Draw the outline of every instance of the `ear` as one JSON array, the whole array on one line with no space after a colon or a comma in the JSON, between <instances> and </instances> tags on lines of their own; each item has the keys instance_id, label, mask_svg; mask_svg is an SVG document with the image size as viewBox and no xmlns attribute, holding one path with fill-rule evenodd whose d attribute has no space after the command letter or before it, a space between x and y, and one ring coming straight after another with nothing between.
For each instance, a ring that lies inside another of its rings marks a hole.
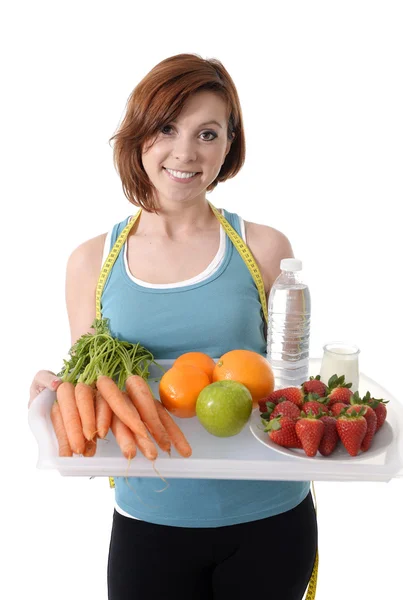
<instances>
[{"instance_id":1,"label":"ear","mask_svg":"<svg viewBox=\"0 0 403 600\"><path fill-rule=\"evenodd\" d=\"M226 149L225 156L226 157L230 150L231 146L233 140L229 140L227 143Z\"/></svg>"}]
</instances>

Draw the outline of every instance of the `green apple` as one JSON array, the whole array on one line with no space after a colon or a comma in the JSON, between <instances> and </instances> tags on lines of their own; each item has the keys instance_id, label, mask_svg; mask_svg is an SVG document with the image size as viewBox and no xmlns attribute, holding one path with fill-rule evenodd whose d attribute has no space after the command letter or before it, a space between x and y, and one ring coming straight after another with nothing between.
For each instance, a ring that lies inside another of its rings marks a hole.
<instances>
[{"instance_id":1,"label":"green apple","mask_svg":"<svg viewBox=\"0 0 403 600\"><path fill-rule=\"evenodd\" d=\"M203 427L211 434L220 437L228 437L236 435L243 429L251 414L253 402L251 394L247 387L239 382L231 380L222 380L210 384L203 388L197 399L196 406L196 414Z\"/></svg>"}]
</instances>

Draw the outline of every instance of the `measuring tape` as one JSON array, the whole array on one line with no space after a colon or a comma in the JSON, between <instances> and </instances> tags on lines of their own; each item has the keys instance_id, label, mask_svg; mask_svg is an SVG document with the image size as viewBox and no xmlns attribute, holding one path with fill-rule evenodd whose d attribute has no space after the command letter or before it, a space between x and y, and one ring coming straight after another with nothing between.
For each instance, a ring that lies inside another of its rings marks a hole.
<instances>
[{"instance_id":1,"label":"measuring tape","mask_svg":"<svg viewBox=\"0 0 403 600\"><path fill-rule=\"evenodd\" d=\"M318 573L319 559L318 550L316 554L313 568L305 598L305 600L315 600L317 584ZM316 516L317 518L317 503L314 485L314 481L311 481L314 500L314 505Z\"/></svg>"},{"instance_id":2,"label":"measuring tape","mask_svg":"<svg viewBox=\"0 0 403 600\"><path fill-rule=\"evenodd\" d=\"M245 263L257 287L266 323L268 322L268 314L266 294L262 277L253 257L249 249L235 230L220 212L209 202L208 202L213 212L224 228L224 229L238 251ZM96 289L96 315L97 319L101 319L101 296L109 273L118 256L120 251L126 240L130 231L141 214L142 210L141 208L129 223L123 229L108 256L102 268Z\"/></svg>"},{"instance_id":3,"label":"measuring tape","mask_svg":"<svg viewBox=\"0 0 403 600\"><path fill-rule=\"evenodd\" d=\"M249 249L236 231L219 211L209 202L209 204L213 212L222 225L227 234L233 243L235 247L244 261L257 287L259 294L261 304L266 323L268 323L268 313L266 293L262 277L253 257Z\"/></svg>"},{"instance_id":4,"label":"measuring tape","mask_svg":"<svg viewBox=\"0 0 403 600\"><path fill-rule=\"evenodd\" d=\"M245 263L257 287L264 317L267 325L268 321L268 312L266 295L263 280L260 271L257 266L250 250L236 231L222 214L208 201L213 212L221 224ZM129 233L141 214L142 209L139 210L124 228L118 237L101 270L96 289L96 319L102 319L101 302L101 297L108 276L127 238ZM305 600L315 600L318 571L318 553L317 553ZM114 489L115 485L113 477L109 477L110 487ZM312 486L315 499L315 513L316 511L316 497L312 481Z\"/></svg>"}]
</instances>

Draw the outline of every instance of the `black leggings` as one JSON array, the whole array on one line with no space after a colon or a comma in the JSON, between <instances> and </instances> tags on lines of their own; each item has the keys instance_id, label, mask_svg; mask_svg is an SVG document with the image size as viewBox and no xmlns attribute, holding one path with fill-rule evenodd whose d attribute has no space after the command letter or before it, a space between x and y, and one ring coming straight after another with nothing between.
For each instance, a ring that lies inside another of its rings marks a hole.
<instances>
[{"instance_id":1,"label":"black leggings","mask_svg":"<svg viewBox=\"0 0 403 600\"><path fill-rule=\"evenodd\" d=\"M108 600L233 600L251 598L264 598L268 600L301 600L311 576L317 549L317 523L311 493L294 509L275 516L252 522L214 528L187 528L152 524L126 517L114 510L108 565Z\"/></svg>"}]
</instances>

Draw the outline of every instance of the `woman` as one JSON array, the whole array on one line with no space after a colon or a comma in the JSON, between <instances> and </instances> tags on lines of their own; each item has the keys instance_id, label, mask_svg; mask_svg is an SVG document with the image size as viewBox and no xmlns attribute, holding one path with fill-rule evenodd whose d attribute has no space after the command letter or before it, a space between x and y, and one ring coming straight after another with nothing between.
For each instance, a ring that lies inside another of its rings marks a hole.
<instances>
[{"instance_id":1,"label":"woman","mask_svg":"<svg viewBox=\"0 0 403 600\"><path fill-rule=\"evenodd\" d=\"M187 351L202 351L215 358L236 347L266 354L265 326L258 291L248 269L207 202L206 193L237 173L243 165L245 149L242 115L235 85L220 61L203 59L197 55L181 54L162 61L137 85L129 99L125 116L114 138L114 160L128 201L142 209L107 279L102 296L102 316L110 319L111 334L134 343L139 341L158 358L174 358ZM108 566L108 599L159 598L185 600L257 597L259 593L284 600L301 600L312 572L317 545L316 519L308 482L174 479L163 493L156 494L157 478L131 478L129 487L123 478L115 478L116 497ZM83 243L69 256L66 280L66 297L72 344L88 330L95 317L95 291L102 265L130 217L107 232ZM267 294L279 271L280 259L294 256L289 241L282 233L268 226L243 221L236 213L220 211L247 244L260 270ZM52 387L53 373L41 370L31 384L31 400L43 387Z\"/></svg>"}]
</instances>

